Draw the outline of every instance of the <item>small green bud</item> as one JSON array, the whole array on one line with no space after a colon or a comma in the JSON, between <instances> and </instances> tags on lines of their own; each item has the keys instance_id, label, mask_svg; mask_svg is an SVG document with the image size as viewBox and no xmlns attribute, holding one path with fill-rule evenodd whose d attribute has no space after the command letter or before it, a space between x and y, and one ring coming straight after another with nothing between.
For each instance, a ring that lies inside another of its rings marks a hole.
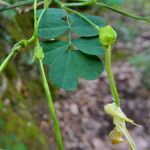
<instances>
[{"instance_id":1,"label":"small green bud","mask_svg":"<svg viewBox=\"0 0 150 150\"><path fill-rule=\"evenodd\" d=\"M38 46L36 48L35 46L35 51L34 58L39 60L43 60L44 56L44 55L42 47Z\"/></svg>"},{"instance_id":2,"label":"small green bud","mask_svg":"<svg viewBox=\"0 0 150 150\"><path fill-rule=\"evenodd\" d=\"M104 46L108 46L114 44L115 40L116 42L117 35L116 31L109 25L107 26L106 26L99 28L99 37L100 41Z\"/></svg>"}]
</instances>

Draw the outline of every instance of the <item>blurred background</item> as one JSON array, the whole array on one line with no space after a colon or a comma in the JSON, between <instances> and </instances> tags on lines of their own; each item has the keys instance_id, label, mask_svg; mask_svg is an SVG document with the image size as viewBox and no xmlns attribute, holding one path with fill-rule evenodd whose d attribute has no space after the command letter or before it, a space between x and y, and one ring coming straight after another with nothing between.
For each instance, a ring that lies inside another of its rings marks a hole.
<instances>
[{"instance_id":1,"label":"blurred background","mask_svg":"<svg viewBox=\"0 0 150 150\"><path fill-rule=\"evenodd\" d=\"M52 125L50 122L49 114L46 97L45 97L41 82L41 79L37 64L32 62L33 52L32 54L33 47L32 45L26 49L23 49L22 53L17 56L11 61L6 69L0 76L0 149L15 150L57 150L53 132ZM150 24L143 21L137 21L115 13L102 7L93 6L79 9L89 14L98 15L104 17L107 23L113 26L116 30L118 34L118 40L112 52L113 58L113 70L122 102L121 103L122 108L129 118L135 119L133 120L142 126L141 128L130 125L128 127L137 146L138 150L150 150L150 66ZM125 150L129 149L127 143L125 142L119 145L113 146L110 142L108 136L109 132L113 129L112 120L110 117L105 114L103 109L104 105L112 101L112 100L106 75L105 71L98 80L88 81L81 79L78 90L70 92L55 87L50 84L53 97L59 118L66 150ZM23 38L28 38L32 35L33 29L33 20L32 5L25 8L29 12L19 14L12 10L0 12L0 62L9 54L12 47L16 42ZM125 4L117 7L123 10L128 11L141 16L150 16L150 0L126 0ZM6 0L10 3L14 3L18 0Z\"/></svg>"}]
</instances>

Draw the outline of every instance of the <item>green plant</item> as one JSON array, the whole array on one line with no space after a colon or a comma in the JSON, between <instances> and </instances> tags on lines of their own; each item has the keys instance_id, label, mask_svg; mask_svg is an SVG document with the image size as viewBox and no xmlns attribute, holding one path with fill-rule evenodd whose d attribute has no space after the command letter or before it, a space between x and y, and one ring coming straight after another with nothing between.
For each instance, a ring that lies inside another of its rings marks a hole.
<instances>
[{"instance_id":1,"label":"green plant","mask_svg":"<svg viewBox=\"0 0 150 150\"><path fill-rule=\"evenodd\" d=\"M0 3L5 7L0 8L0 12L10 9L18 7L24 5L30 4L34 2L34 32L31 38L21 40L13 47L11 52L8 56L2 63L0 66L0 73L2 72L12 58L20 52L21 52L22 48L26 47L33 42L35 44L34 55L33 60L39 64L39 70L40 68L44 88L47 99L51 117L54 127L55 136L59 150L63 150L63 143L60 130L59 123L54 107L53 102L46 77L43 64L49 65L49 77L53 84L58 86L67 90L73 90L77 88L78 82L78 78L82 77L89 80L97 79L104 70L104 63L106 70L114 103L105 106L105 111L113 117L113 122L115 126L114 130L110 133L110 137L113 143L118 143L122 141L122 132L126 137L129 142L131 149L135 149L135 145L126 128L125 122L133 123L134 124L132 120L128 119L122 111L120 107L120 100L113 76L111 65L111 55L112 47L117 38L117 34L111 26L106 26L103 18L97 16L93 16L81 13L80 12L70 8L71 7L77 7L93 5L97 5L135 19L150 22L150 17L141 17L128 13L116 8L111 6L123 3L123 0L104 0L101 2L94 0L81 0L69 3L64 3L58 0L43 0L44 8L37 11L37 3L42 0L27 0L10 5L5 3L4 1L0 1ZM67 40L63 41L59 40L59 37L65 33L67 33ZM49 4L55 3L59 8L49 8ZM76 39L71 38L73 33L77 35ZM106 57L103 64L103 57Z\"/></svg>"}]
</instances>

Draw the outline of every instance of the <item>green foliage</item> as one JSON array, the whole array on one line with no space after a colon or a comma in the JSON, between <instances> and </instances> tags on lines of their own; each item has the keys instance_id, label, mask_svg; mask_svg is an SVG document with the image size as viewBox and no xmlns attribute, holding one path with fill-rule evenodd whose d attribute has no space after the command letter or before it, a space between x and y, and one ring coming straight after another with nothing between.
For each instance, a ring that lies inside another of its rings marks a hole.
<instances>
[{"instance_id":1,"label":"green foliage","mask_svg":"<svg viewBox=\"0 0 150 150\"><path fill-rule=\"evenodd\" d=\"M60 18L64 18L67 14L65 10L56 8L47 8L45 12L44 11L44 16L42 17L46 17L46 18L50 16L53 17L54 16ZM39 9L37 12L37 17L39 17L41 13L43 10L44 9Z\"/></svg>"},{"instance_id":2,"label":"green foliage","mask_svg":"<svg viewBox=\"0 0 150 150\"><path fill-rule=\"evenodd\" d=\"M38 35L43 38L49 40L53 38L57 38L61 35L67 30L68 32L68 37L70 36L69 34L77 34L79 37L75 39L72 39L72 35L70 41L49 41L41 42L42 47L45 55L43 62L45 64L49 64L49 77L52 83L64 89L69 90L73 90L77 88L78 82L78 78L81 77L85 79L90 80L97 79L103 70L103 64L101 60L96 56L103 56L105 51L105 50L99 42L98 37L95 37L99 34L96 28L87 21L75 14L68 15L64 10L54 8L50 8L45 11L39 24ZM82 14L88 19L93 22L96 26L101 27L105 25L104 21L101 17L88 15L86 14ZM38 11L38 16L40 15L42 10Z\"/></svg>"},{"instance_id":3,"label":"green foliage","mask_svg":"<svg viewBox=\"0 0 150 150\"><path fill-rule=\"evenodd\" d=\"M65 17L67 13L63 10L62 9L48 8L44 13L41 20L39 24L38 32L39 36L46 39L50 39L58 37L64 33L68 28L68 24L62 19L60 19ZM38 17L41 13L43 9L42 9L38 11L37 15Z\"/></svg>"},{"instance_id":4,"label":"green foliage","mask_svg":"<svg viewBox=\"0 0 150 150\"><path fill-rule=\"evenodd\" d=\"M73 15L70 15L71 25L71 31L75 32L77 35L85 37L95 36L99 34L98 33L96 29L90 24L85 20L79 16L75 14L71 14ZM105 24L105 22L103 18L97 16L93 16L85 14L82 14L86 17L96 25L100 27L104 26Z\"/></svg>"},{"instance_id":5,"label":"green foliage","mask_svg":"<svg viewBox=\"0 0 150 150\"><path fill-rule=\"evenodd\" d=\"M42 45L45 56L43 60L43 63L46 64L50 64L54 61L56 57L63 53L64 51L68 49L69 45L68 42L64 42L62 41L58 42L54 41L55 42L41 42L41 47Z\"/></svg>"},{"instance_id":6,"label":"green foliage","mask_svg":"<svg viewBox=\"0 0 150 150\"><path fill-rule=\"evenodd\" d=\"M50 39L58 37L64 33L68 28L68 24L63 20L55 16L51 17L53 16L43 16L39 25L38 33L40 37L47 39Z\"/></svg>"},{"instance_id":7,"label":"green foliage","mask_svg":"<svg viewBox=\"0 0 150 150\"><path fill-rule=\"evenodd\" d=\"M104 3L111 6L114 5L120 5L124 3L126 1L124 0L102 0L103 2Z\"/></svg>"},{"instance_id":8,"label":"green foliage","mask_svg":"<svg viewBox=\"0 0 150 150\"><path fill-rule=\"evenodd\" d=\"M101 44L100 45L99 38L95 37L97 38L79 38L72 41L73 45L79 49L84 53L92 55L96 55L99 56L104 55L105 50Z\"/></svg>"},{"instance_id":9,"label":"green foliage","mask_svg":"<svg viewBox=\"0 0 150 150\"><path fill-rule=\"evenodd\" d=\"M7 57L0 66L0 72L2 72L8 63L16 54L20 52L22 48L26 47L33 42L35 42L34 58L37 58L42 78L43 87L48 100L48 104L53 123L54 131L58 148L60 150L64 149L59 126L57 115L56 115L48 84L43 65L43 63L49 65L49 78L54 84L67 90L71 90L76 89L79 77L89 80L97 79L103 71L104 67L102 62L100 59L105 53L105 65L111 91L114 102L114 109L119 108L121 113L120 104L120 100L114 79L111 66L111 47L115 42L117 35L115 31L109 26L105 26L105 21L101 17L84 14L72 9L68 8L70 6L86 6L94 3L121 14L128 16L128 17L149 22L149 18L137 16L109 6L122 4L125 0L102 0L101 3L92 0L88 2L83 0L71 3L64 3L58 0L53 1L56 4L63 9L51 8L47 8L52 1L46 0L44 0L44 9L42 9L37 12L37 0L34 0L34 31L32 37L26 40L27 39L19 40L25 42L25 44L21 44L18 42ZM28 123L15 113L11 111L1 113L0 115L5 115L0 118L0 130L6 133L3 135L0 131L0 144L7 149L18 150L26 150L26 145L31 145L24 139L29 139L29 141L35 141L36 148L30 146L30 149L41 149L40 145L42 145L42 149L48 149L42 135L36 126L36 125L31 122ZM125 121L121 119L121 120L113 116L113 112L108 113L112 116L116 127L125 134L128 140L131 145L131 149L134 149L132 142L133 143L125 126ZM65 33L68 33L68 41L60 41L59 37ZM12 8L27 4L25 1L13 5L8 5L8 7ZM16 15L18 8L13 11L15 13L2 14L8 18ZM10 133L12 133L9 140L5 135ZM20 29L19 25L14 21L15 25ZM0 103L0 111L4 108ZM45 42L40 42L41 46L40 48L39 41L40 39ZM10 8L5 8L0 10L3 11ZM21 99L21 94L19 94L18 99ZM124 126L119 126L122 122ZM114 134L117 130L112 130ZM69 12L74 14L68 14ZM106 47L106 50L102 47ZM27 134L23 134L24 131ZM13 129L17 126L17 128Z\"/></svg>"},{"instance_id":10,"label":"green foliage","mask_svg":"<svg viewBox=\"0 0 150 150\"><path fill-rule=\"evenodd\" d=\"M52 82L56 85L63 88L68 90L72 90L76 88L78 83L78 78L81 77L82 77L88 80L97 79L102 72L103 70L103 65L99 58L97 56L93 56L82 53L80 50L73 50L69 49L69 44L66 42L61 42L42 42L41 45L43 48L45 55L45 57L43 61L44 64L50 64L49 71L49 77Z\"/></svg>"}]
</instances>

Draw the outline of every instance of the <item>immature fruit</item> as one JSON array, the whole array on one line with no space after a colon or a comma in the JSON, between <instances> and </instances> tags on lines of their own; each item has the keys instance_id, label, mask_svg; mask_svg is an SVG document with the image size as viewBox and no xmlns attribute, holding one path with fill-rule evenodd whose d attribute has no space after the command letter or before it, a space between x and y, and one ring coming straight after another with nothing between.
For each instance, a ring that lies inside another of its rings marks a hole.
<instances>
[{"instance_id":1,"label":"immature fruit","mask_svg":"<svg viewBox=\"0 0 150 150\"><path fill-rule=\"evenodd\" d=\"M138 125L134 123L132 119L127 118L123 111L122 111L120 107L119 107L114 103L110 104L108 104L104 106L104 109L107 114L111 115L113 119L113 123L115 126L114 130L109 134L109 136L113 144L117 144L123 141L122 136L123 135L125 136L128 141L128 142L130 145L131 150L135 150L135 145L133 140L128 131L126 127L126 122L130 123L134 125Z\"/></svg>"},{"instance_id":2,"label":"immature fruit","mask_svg":"<svg viewBox=\"0 0 150 150\"><path fill-rule=\"evenodd\" d=\"M114 44L115 40L116 42L117 35L116 31L110 26L109 25L107 26L101 27L99 30L99 35L100 41L104 46L108 46Z\"/></svg>"}]
</instances>

